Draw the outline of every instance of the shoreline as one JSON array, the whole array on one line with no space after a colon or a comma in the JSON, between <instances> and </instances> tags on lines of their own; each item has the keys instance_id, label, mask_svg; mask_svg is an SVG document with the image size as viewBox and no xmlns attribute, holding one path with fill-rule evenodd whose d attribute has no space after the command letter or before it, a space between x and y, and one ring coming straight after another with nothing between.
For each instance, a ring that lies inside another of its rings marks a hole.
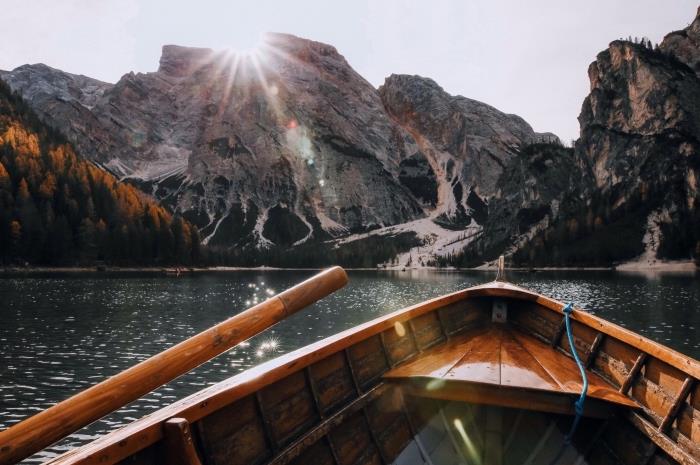
<instances>
[{"instance_id":1,"label":"shoreline","mask_svg":"<svg viewBox=\"0 0 700 465\"><path fill-rule=\"evenodd\" d=\"M506 271L523 272L580 271L611 271L625 274L646 273L674 273L693 274L700 271L699 267L691 260L672 262L657 262L650 264L635 262L608 267L506 267ZM171 267L120 267L114 266L99 268L95 266L63 267L35 267L0 267L0 276L7 275L28 275L46 273L76 273L104 274L115 273L148 273L178 276L177 268ZM287 268L263 266L257 267L233 267L218 266L214 267L181 267L178 275L219 272L278 271L318 271L328 267L291 267ZM405 267L343 268L348 271L414 272L419 271L444 272L496 272L496 266L491 264L486 264L472 268L436 267Z\"/></svg>"}]
</instances>

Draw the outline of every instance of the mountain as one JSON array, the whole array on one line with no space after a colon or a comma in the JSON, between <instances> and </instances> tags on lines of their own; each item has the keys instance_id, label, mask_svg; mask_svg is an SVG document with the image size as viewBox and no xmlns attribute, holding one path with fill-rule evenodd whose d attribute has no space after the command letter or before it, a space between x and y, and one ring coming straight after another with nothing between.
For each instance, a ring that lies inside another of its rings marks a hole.
<instances>
[{"instance_id":1,"label":"mountain","mask_svg":"<svg viewBox=\"0 0 700 465\"><path fill-rule=\"evenodd\" d=\"M377 90L352 69L343 57L331 46L283 34L271 34L257 53L247 54L165 45L157 72L126 74L114 85L39 65L26 65L0 75L11 88L21 94L46 123L62 131L83 155L120 178L135 184L199 227L205 244L214 247L241 249L251 246L283 250L331 240L337 245L374 235L412 234L420 241L430 241L435 251L457 247L465 230L479 231L486 216L488 199L495 194L497 179L522 145L556 136L536 133L522 118L504 113L481 102L449 95L432 80L416 76L392 76Z\"/></svg>"},{"instance_id":2,"label":"mountain","mask_svg":"<svg viewBox=\"0 0 700 465\"><path fill-rule=\"evenodd\" d=\"M418 76L392 75L377 89L360 77L334 47L284 34L270 34L261 49L247 54L165 45L157 72L126 74L114 85L37 64L0 73L0 78L27 101L45 123L65 133L80 153L119 178L142 189L200 229L203 241L225 261L244 264L318 265L336 261L357 266L429 264L475 266L505 253L519 265L607 266L635 260L649 264L661 259L685 259L700 255L700 223L698 212L698 146L700 138L700 22L697 18L688 28L669 34L657 48L648 41L616 40L589 67L591 89L579 116L581 136L573 148L564 147L553 133L536 133L523 119L466 97L449 95L433 80Z\"/></svg>"},{"instance_id":3,"label":"mountain","mask_svg":"<svg viewBox=\"0 0 700 465\"><path fill-rule=\"evenodd\" d=\"M492 200L482 240L472 242L454 263L477 264L507 250L515 263L523 265L602 266L631 261L647 266L653 265L659 260L700 258L700 90L700 15L686 29L668 34L659 46L653 48L650 41L615 40L600 54L588 69L591 91L583 103L579 118L581 134L572 153L560 153L558 161L550 156L550 165L531 170L532 164L547 154L537 149L525 153L525 175L517 176L518 166L512 166L498 182L514 201L509 204ZM531 201L536 200L539 221L526 231L502 224L520 225L514 218L532 212ZM543 193L542 189L554 187L557 192ZM507 215L512 219L509 223L502 221ZM504 234L494 234L500 227ZM552 179L553 170L560 171Z\"/></svg>"},{"instance_id":4,"label":"mountain","mask_svg":"<svg viewBox=\"0 0 700 465\"><path fill-rule=\"evenodd\" d=\"M41 121L19 96L13 94L4 83L0 82L0 264L68 265L93 264L98 260L113 264L134 264L145 265L195 262L200 260L198 230L180 218L175 218L153 200L134 187L120 182L113 176L91 163L78 157L72 147L61 134Z\"/></svg>"}]
</instances>

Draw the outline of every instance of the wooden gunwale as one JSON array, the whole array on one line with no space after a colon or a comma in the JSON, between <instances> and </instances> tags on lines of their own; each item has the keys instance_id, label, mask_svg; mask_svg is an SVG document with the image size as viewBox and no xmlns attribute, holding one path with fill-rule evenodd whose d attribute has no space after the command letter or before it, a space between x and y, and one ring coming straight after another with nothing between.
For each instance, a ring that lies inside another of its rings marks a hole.
<instances>
[{"instance_id":1,"label":"wooden gunwale","mask_svg":"<svg viewBox=\"0 0 700 465\"><path fill-rule=\"evenodd\" d=\"M475 297L502 297L534 302L549 310L562 315L564 304L555 300L505 282L491 282L442 296L402 309L321 340L250 369L161 409L121 429L108 434L82 447L68 452L52 460L50 464L113 464L163 439L163 423L173 417L182 418L192 423L229 404L329 356L346 349L357 343L393 327L397 322L402 323L451 304ZM573 320L609 337L614 338L648 354L680 370L696 380L700 377L700 363L662 345L598 317L575 309L571 316Z\"/></svg>"}]
</instances>

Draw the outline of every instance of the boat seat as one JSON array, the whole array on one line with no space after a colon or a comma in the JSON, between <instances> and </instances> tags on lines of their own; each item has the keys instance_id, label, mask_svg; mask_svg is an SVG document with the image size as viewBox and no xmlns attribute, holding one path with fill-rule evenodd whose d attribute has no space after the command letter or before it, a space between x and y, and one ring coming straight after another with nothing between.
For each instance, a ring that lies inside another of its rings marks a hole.
<instances>
[{"instance_id":1,"label":"boat seat","mask_svg":"<svg viewBox=\"0 0 700 465\"><path fill-rule=\"evenodd\" d=\"M494 323L487 327L471 330L453 337L445 343L426 350L417 357L396 367L384 374L384 380L399 384L410 395L457 401L461 401L566 414L574 414L574 402L580 394L582 387L581 375L575 361L567 355L507 324ZM615 408L639 408L637 403L596 374L588 370L589 387L584 416L603 417L611 415Z\"/></svg>"}]
</instances>

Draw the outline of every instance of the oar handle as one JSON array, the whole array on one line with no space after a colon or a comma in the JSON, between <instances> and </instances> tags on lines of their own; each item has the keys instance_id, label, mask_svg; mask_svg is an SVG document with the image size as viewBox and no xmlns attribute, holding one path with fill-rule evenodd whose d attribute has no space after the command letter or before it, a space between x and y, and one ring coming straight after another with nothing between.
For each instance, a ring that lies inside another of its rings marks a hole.
<instances>
[{"instance_id":1,"label":"oar handle","mask_svg":"<svg viewBox=\"0 0 700 465\"><path fill-rule=\"evenodd\" d=\"M341 267L334 267L323 271L305 281L186 340L59 403L0 432L0 465L13 464L37 452L189 371L305 307L343 287L348 281L347 275Z\"/></svg>"}]
</instances>

